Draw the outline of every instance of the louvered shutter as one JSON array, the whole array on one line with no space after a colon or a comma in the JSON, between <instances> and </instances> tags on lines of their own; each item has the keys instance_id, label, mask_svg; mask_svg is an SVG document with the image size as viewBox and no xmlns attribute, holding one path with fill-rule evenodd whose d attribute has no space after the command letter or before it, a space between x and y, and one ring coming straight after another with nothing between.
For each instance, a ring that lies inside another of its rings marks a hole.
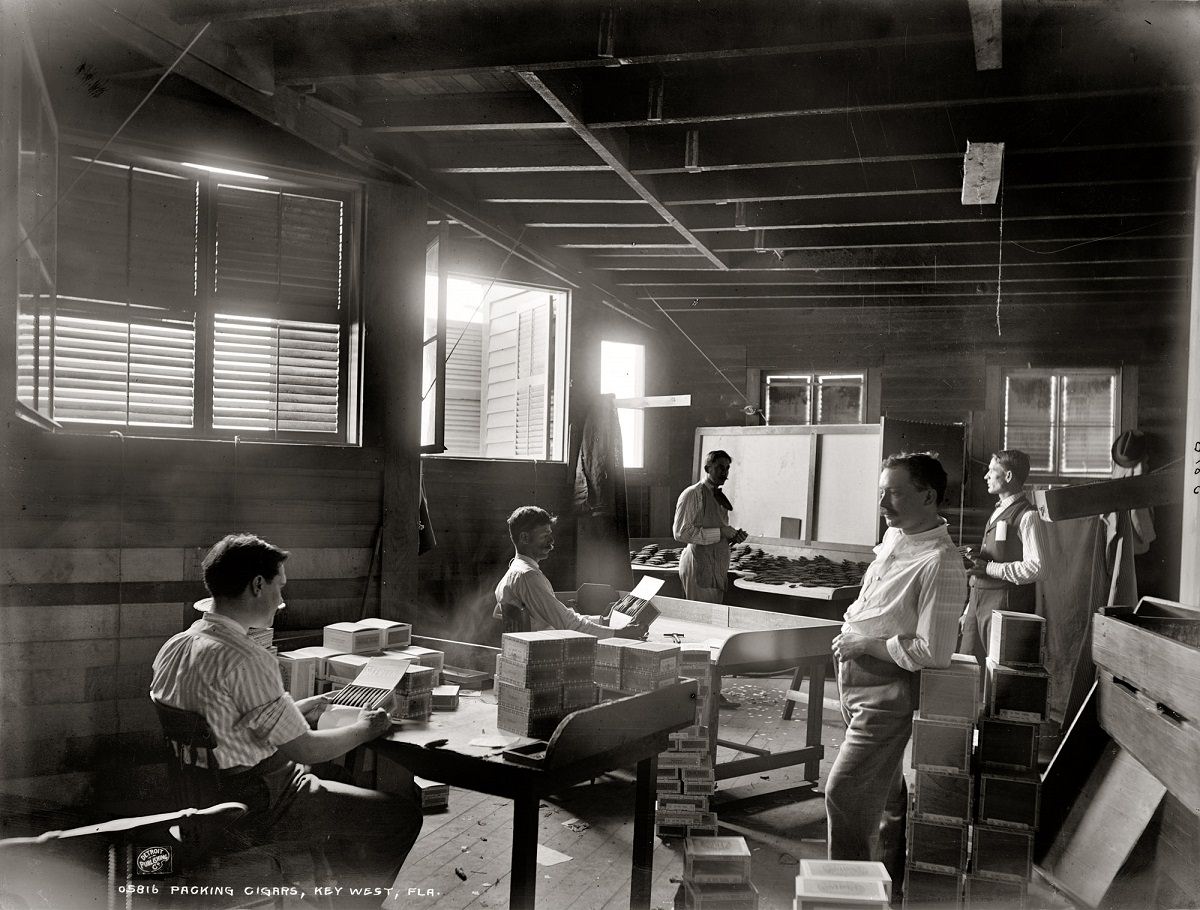
<instances>
[{"instance_id":1,"label":"louvered shutter","mask_svg":"<svg viewBox=\"0 0 1200 910\"><path fill-rule=\"evenodd\" d=\"M1115 379L1113 374L1080 373L1066 373L1059 377L1061 393L1061 434L1060 469L1063 474L1104 474L1110 469L1111 442L1115 435L1114 419L1115 403Z\"/></svg>"},{"instance_id":2,"label":"louvered shutter","mask_svg":"<svg viewBox=\"0 0 1200 910\"><path fill-rule=\"evenodd\" d=\"M132 426L190 428L193 424L196 337L195 314L197 181L136 168L97 163L85 171L85 162L70 157L63 162L61 185L75 187L60 206L59 298L53 321L54 416L57 421Z\"/></svg>"},{"instance_id":3,"label":"louvered shutter","mask_svg":"<svg viewBox=\"0 0 1200 910\"><path fill-rule=\"evenodd\" d=\"M470 456L480 453L480 427L483 326L478 323L469 324L460 320L447 320L447 340L454 347L446 362L445 403L445 444L448 454Z\"/></svg>"},{"instance_id":4,"label":"louvered shutter","mask_svg":"<svg viewBox=\"0 0 1200 910\"><path fill-rule=\"evenodd\" d=\"M547 389L548 385L551 304L548 299L534 305L494 305L489 326L484 438L485 455L492 457L546 458L549 401Z\"/></svg>"},{"instance_id":5,"label":"louvered shutter","mask_svg":"<svg viewBox=\"0 0 1200 910\"><path fill-rule=\"evenodd\" d=\"M1053 459L1055 419L1055 403L1057 396L1057 377L1047 372L1024 371L1006 376L1004 424L1005 428L1004 449L1020 449L1028 454L1032 470L1047 472L1054 470Z\"/></svg>"},{"instance_id":6,"label":"louvered shutter","mask_svg":"<svg viewBox=\"0 0 1200 910\"><path fill-rule=\"evenodd\" d=\"M217 190L213 291L215 305L213 373L213 426L217 429L266 432L336 434L339 430L343 225L342 201L220 184Z\"/></svg>"}]
</instances>

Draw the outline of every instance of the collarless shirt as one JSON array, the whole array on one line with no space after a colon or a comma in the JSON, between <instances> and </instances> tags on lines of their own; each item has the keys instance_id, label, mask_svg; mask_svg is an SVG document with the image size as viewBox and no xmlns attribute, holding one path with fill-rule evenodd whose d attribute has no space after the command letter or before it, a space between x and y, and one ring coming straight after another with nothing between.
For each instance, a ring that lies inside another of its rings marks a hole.
<instances>
[{"instance_id":1,"label":"collarless shirt","mask_svg":"<svg viewBox=\"0 0 1200 910\"><path fill-rule=\"evenodd\" d=\"M706 486L710 497L717 488L707 479L685 489L678 498L671 536L676 540L687 544L710 545L721 542L721 527L702 527L697 524L705 510ZM719 503L715 503L723 524L728 522L728 511Z\"/></svg>"},{"instance_id":2,"label":"collarless shirt","mask_svg":"<svg viewBox=\"0 0 1200 910\"><path fill-rule=\"evenodd\" d=\"M948 665L957 641L958 625L968 594L967 578L959 555L949 535L946 523L943 519L936 528L915 534L906 534L896 528L888 528L880 544L875 547L876 558L865 573L859 598L845 612L842 630L886 641L888 652L897 665L911 671Z\"/></svg>"},{"instance_id":3,"label":"collarless shirt","mask_svg":"<svg viewBox=\"0 0 1200 910\"><path fill-rule=\"evenodd\" d=\"M1018 520L1016 530L1020 537L1023 557L1021 561L1007 562L989 562L985 570L988 576L1014 584L1030 584L1043 578L1043 556L1047 550L1044 526L1036 508L1031 508L1023 513ZM989 526L1000 513L1020 498L1026 498L1022 491L1001 498L988 521Z\"/></svg>"},{"instance_id":4,"label":"collarless shirt","mask_svg":"<svg viewBox=\"0 0 1200 910\"><path fill-rule=\"evenodd\" d=\"M251 767L274 754L279 746L309 731L309 725L289 694L285 693L276 657L249 638L245 629L232 619L217 613L207 613L188 629L172 637L163 645L154 661L150 696L156 701L205 716L218 742L214 754L221 769Z\"/></svg>"},{"instance_id":5,"label":"collarless shirt","mask_svg":"<svg viewBox=\"0 0 1200 910\"><path fill-rule=\"evenodd\" d=\"M536 562L519 553L512 560L507 571L495 588L496 607L493 614L495 619L503 619L503 605L520 606L528 610L531 631L556 630L568 630L586 633L601 638L611 637L615 632L611 628L591 621L564 605L555 595L551 584Z\"/></svg>"}]
</instances>

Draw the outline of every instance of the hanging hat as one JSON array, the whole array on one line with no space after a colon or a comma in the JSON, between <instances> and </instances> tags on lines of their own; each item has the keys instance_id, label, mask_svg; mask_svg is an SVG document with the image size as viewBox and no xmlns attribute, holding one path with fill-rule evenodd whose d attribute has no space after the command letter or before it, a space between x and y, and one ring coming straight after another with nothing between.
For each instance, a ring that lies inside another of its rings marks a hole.
<instances>
[{"instance_id":1,"label":"hanging hat","mask_svg":"<svg viewBox=\"0 0 1200 910\"><path fill-rule=\"evenodd\" d=\"M1112 446L1111 455L1113 462L1118 466L1124 468L1131 468L1146 459L1146 436L1142 431L1130 430L1124 432L1117 437Z\"/></svg>"}]
</instances>

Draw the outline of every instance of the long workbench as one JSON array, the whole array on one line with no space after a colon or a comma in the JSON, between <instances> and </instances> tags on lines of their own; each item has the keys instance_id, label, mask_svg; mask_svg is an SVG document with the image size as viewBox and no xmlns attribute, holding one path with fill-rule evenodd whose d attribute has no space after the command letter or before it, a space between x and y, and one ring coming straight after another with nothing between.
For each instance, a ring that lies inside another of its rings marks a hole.
<instances>
[{"instance_id":1,"label":"long workbench","mask_svg":"<svg viewBox=\"0 0 1200 910\"><path fill-rule=\"evenodd\" d=\"M650 627L649 640L654 641L707 645L712 653L713 671L708 727L713 756L718 745L753 755L714 765L716 779L725 779L803 763L806 780L818 782L820 761L823 756L822 731L824 686L833 637L838 634L840 623L824 619L659 596L650 601L661 614ZM806 738L804 748L777 752L719 739L719 702L722 677L751 673L794 671L782 717L790 720L795 703L806 707ZM807 693L801 690L807 678Z\"/></svg>"}]
</instances>

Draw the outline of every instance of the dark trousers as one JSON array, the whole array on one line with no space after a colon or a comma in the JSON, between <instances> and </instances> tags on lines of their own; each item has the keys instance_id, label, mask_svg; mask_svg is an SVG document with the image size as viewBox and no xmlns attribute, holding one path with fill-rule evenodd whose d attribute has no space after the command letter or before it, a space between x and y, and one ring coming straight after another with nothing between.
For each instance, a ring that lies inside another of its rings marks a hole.
<instances>
[{"instance_id":1,"label":"dark trousers","mask_svg":"<svg viewBox=\"0 0 1200 910\"><path fill-rule=\"evenodd\" d=\"M399 795L362 788L335 779L337 766L322 766L320 777L307 766L284 760L277 754L253 770L230 780L222 789L224 798L247 802L253 808L248 820L262 841L296 847L320 847L338 884L346 889L337 897L337 907L379 907L419 834L423 820L418 792L414 783ZM351 896L348 889L362 889L370 893Z\"/></svg>"},{"instance_id":2,"label":"dark trousers","mask_svg":"<svg viewBox=\"0 0 1200 910\"><path fill-rule=\"evenodd\" d=\"M877 860L884 863L898 892L903 881L907 792L903 774L903 757L911 735L916 675L893 664L866 655L837 663L837 675L842 712L848 728L828 778L825 795L828 820L828 857L833 860Z\"/></svg>"}]
</instances>

